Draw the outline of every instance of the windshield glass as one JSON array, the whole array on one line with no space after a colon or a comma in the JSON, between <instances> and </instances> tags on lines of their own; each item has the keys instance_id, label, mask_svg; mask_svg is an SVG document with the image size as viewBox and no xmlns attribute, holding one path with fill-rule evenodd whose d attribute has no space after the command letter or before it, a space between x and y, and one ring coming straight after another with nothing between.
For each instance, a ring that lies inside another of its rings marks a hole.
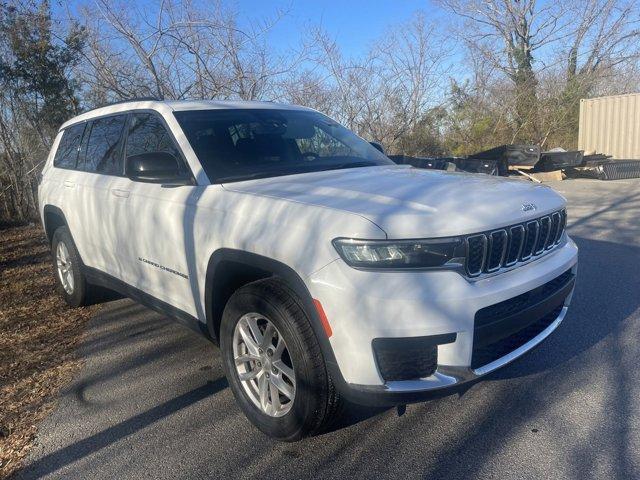
<instances>
[{"instance_id":1,"label":"windshield glass","mask_svg":"<svg viewBox=\"0 0 640 480\"><path fill-rule=\"evenodd\" d=\"M179 111L174 113L201 164L212 183L221 183L318 171L393 164L384 154L346 128L318 112L306 111L261 109L238 109L234 110L203 110Z\"/></svg>"}]
</instances>

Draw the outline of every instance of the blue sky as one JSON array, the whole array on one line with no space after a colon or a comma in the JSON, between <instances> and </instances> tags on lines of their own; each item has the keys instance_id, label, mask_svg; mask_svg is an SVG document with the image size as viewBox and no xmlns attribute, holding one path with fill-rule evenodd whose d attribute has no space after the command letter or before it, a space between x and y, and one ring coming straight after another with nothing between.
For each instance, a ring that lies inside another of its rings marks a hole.
<instances>
[{"instance_id":1,"label":"blue sky","mask_svg":"<svg viewBox=\"0 0 640 480\"><path fill-rule=\"evenodd\" d=\"M297 49L303 39L309 40L309 26L321 26L337 43L342 54L347 57L357 57L366 52L371 44L382 37L389 30L400 24L408 22L419 11L425 15L428 21L435 21L444 27L444 32L451 28L456 20L451 14L438 7L430 0L222 0L222 3L237 11L240 28L246 27L248 23L260 23L269 18L274 19L280 10L284 14L268 34L267 39L272 51L284 53ZM94 4L95 0L50 0L54 14L64 18L67 11L73 16L77 14L77 7ZM120 2L132 2L131 6L145 13L152 21L158 10L161 0L109 0L116 5ZM462 56L460 52L452 51L449 59L444 61L446 74L461 79L466 78L466 71L458 69ZM211 0L194 0L203 9Z\"/></svg>"},{"instance_id":2,"label":"blue sky","mask_svg":"<svg viewBox=\"0 0 640 480\"><path fill-rule=\"evenodd\" d=\"M449 15L433 5L430 0L269 0L223 0L223 3L236 7L239 13L239 22L260 21L268 17L273 18L279 10L287 12L268 35L273 47L284 49L297 46L309 25L321 25L337 41L345 55L357 55L367 50L368 45L383 35L385 31L393 26L407 21L419 10L425 12L429 18L445 17L445 21L451 20ZM92 0L52 0L51 4L54 12L64 15L64 11L68 8L73 12L78 5L94 3ZM137 7L149 12L155 12L161 0L134 0ZM200 5L206 5L207 0L199 0Z\"/></svg>"},{"instance_id":3,"label":"blue sky","mask_svg":"<svg viewBox=\"0 0 640 480\"><path fill-rule=\"evenodd\" d=\"M347 0L239 0L237 4L241 18L259 19L273 14L279 9L289 12L280 21L270 36L273 43L284 46L295 46L309 24L321 24L337 41L346 55L356 55L364 51L370 43L384 34L385 30L395 24L406 22L418 10L424 10L429 16L442 14L427 0L389 0L385 1Z\"/></svg>"}]
</instances>

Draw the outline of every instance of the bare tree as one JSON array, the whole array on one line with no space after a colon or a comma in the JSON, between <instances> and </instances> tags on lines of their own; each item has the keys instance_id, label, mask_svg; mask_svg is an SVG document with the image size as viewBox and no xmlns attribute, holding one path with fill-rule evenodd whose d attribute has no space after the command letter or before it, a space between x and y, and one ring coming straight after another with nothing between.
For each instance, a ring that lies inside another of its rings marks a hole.
<instances>
[{"instance_id":1,"label":"bare tree","mask_svg":"<svg viewBox=\"0 0 640 480\"><path fill-rule=\"evenodd\" d=\"M541 6L534 0L440 0L441 4L466 21L463 37L468 48L478 51L490 63L505 74L514 84L517 101L514 116L515 129L519 132L519 137L531 139L537 135L537 98L536 93L537 81L534 69L534 52L559 39L567 27L564 2L548 2Z\"/></svg>"},{"instance_id":2,"label":"bare tree","mask_svg":"<svg viewBox=\"0 0 640 480\"><path fill-rule=\"evenodd\" d=\"M337 41L316 25L305 28L312 33L295 48L281 49L271 43L272 32L288 12L279 10L261 19L240 18L238 9L226 0L162 0L152 5L120 0L83 0L63 18L53 19L47 0L0 1L0 187L2 215L23 218L35 215L35 178L60 124L79 110L111 101L146 96L164 99L259 99L300 103L328 113L365 138L383 143L391 153L426 155L445 153L466 154L501 143L526 142L575 147L579 102L582 97L637 91L640 85L640 6L636 0L569 0L558 2L530 0L438 0L462 25L456 43L424 14L416 13L409 22L391 28L362 54L346 56Z\"/></svg>"},{"instance_id":3,"label":"bare tree","mask_svg":"<svg viewBox=\"0 0 640 480\"><path fill-rule=\"evenodd\" d=\"M566 54L567 58L567 78L570 81L578 75L591 75L599 71L607 71L619 65L638 60L640 53L640 12L637 2L614 0L575 0L567 11L570 17L576 20L576 27L569 32L568 50Z\"/></svg>"},{"instance_id":4,"label":"bare tree","mask_svg":"<svg viewBox=\"0 0 640 480\"><path fill-rule=\"evenodd\" d=\"M85 75L94 90L116 98L150 95L162 99L203 98L236 98L248 100L273 96L278 79L292 73L306 56L304 45L297 51L277 56L267 45L268 32L280 21L284 12L276 12L274 16L241 28L238 23L237 12L219 1L214 1L205 8L191 2L163 0L157 10L149 11L106 0L97 0L97 7L84 9L90 34L89 48L86 56Z\"/></svg>"},{"instance_id":5,"label":"bare tree","mask_svg":"<svg viewBox=\"0 0 640 480\"><path fill-rule=\"evenodd\" d=\"M630 73L637 72L638 62L640 58L640 10L637 3L623 0L574 0L568 7L567 15L574 20L573 28L569 28L565 38L559 44L558 58L554 57L548 76L548 90L555 106L550 113L553 122L547 120L542 143L559 132L564 132L565 138L575 138L578 126L579 104L581 98L586 98L595 94L604 87L612 93L626 93L629 89L623 80Z\"/></svg>"},{"instance_id":6,"label":"bare tree","mask_svg":"<svg viewBox=\"0 0 640 480\"><path fill-rule=\"evenodd\" d=\"M321 30L315 30L314 37L319 54L315 57L317 83L328 85L331 93L324 96L326 104L329 98L333 106L326 110L363 137L383 143L391 152L399 151L401 140L416 130L417 125L426 121L425 115L428 109L438 104L445 79L443 70L444 60L449 53L446 40L436 33L435 27L422 15L416 15L413 20L388 31L381 40L375 43L364 56L353 58L344 58L335 40Z\"/></svg>"},{"instance_id":7,"label":"bare tree","mask_svg":"<svg viewBox=\"0 0 640 480\"><path fill-rule=\"evenodd\" d=\"M559 129L569 131L577 128L577 110L580 99L590 95L604 77L623 64L627 65L638 58L638 6L636 2L624 0L571 0L560 2L538 2L534 0L440 0L441 4L462 19L465 28L460 35L470 51L476 52L488 63L506 76L513 83L513 139L544 143Z\"/></svg>"}]
</instances>

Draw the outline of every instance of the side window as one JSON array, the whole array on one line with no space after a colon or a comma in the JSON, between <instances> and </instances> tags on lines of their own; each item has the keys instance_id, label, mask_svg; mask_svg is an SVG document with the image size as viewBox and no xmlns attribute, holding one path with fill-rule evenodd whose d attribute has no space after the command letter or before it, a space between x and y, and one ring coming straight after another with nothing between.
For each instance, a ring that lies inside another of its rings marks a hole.
<instances>
[{"instance_id":1,"label":"side window","mask_svg":"<svg viewBox=\"0 0 640 480\"><path fill-rule=\"evenodd\" d=\"M53 163L55 167L68 168L75 168L80 144L85 127L85 123L69 126L64 131L56 152Z\"/></svg>"},{"instance_id":2,"label":"side window","mask_svg":"<svg viewBox=\"0 0 640 480\"><path fill-rule=\"evenodd\" d=\"M88 140L86 147L84 159L86 171L103 173L108 174L122 174L121 138L126 122L126 115L117 115L97 119L92 122Z\"/></svg>"},{"instance_id":3,"label":"side window","mask_svg":"<svg viewBox=\"0 0 640 480\"><path fill-rule=\"evenodd\" d=\"M126 157L148 153L168 153L174 156L182 166L181 157L168 131L160 119L155 115L151 113L137 113L132 115L126 146Z\"/></svg>"}]
</instances>

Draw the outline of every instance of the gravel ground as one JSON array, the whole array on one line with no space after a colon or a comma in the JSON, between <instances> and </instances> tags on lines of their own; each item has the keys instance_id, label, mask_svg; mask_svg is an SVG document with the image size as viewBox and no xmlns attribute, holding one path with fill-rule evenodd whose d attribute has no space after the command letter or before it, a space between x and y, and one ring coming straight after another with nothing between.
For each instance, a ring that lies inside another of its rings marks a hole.
<instances>
[{"instance_id":1,"label":"gravel ground","mask_svg":"<svg viewBox=\"0 0 640 480\"><path fill-rule=\"evenodd\" d=\"M640 329L640 180L615 181L575 180L551 184L569 199L570 232L580 247L579 279L571 310L558 330L538 349L459 394L408 407L400 418L395 409L381 411L352 407L337 430L294 444L275 443L252 427L237 408L222 373L217 349L186 329L130 301L121 300L105 305L91 322L82 352L87 363L72 386L63 394L57 409L41 427L37 442L20 478L258 478L262 480L282 478L495 478L539 479L640 478L640 371L638 367Z\"/></svg>"}]
</instances>

